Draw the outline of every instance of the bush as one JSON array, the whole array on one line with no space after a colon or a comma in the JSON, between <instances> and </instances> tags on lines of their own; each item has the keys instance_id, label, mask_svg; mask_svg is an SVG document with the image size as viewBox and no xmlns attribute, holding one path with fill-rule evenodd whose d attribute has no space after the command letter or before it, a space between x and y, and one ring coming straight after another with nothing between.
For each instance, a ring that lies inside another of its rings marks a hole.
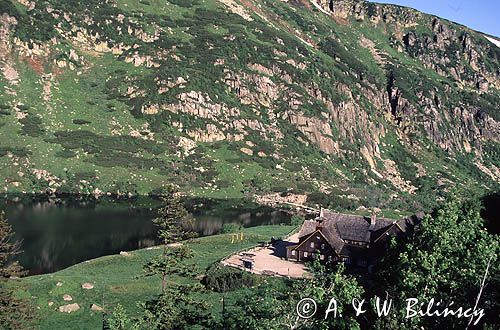
<instances>
[{"instance_id":1,"label":"bush","mask_svg":"<svg viewBox=\"0 0 500 330\"><path fill-rule=\"evenodd\" d=\"M74 151L67 149L63 149L61 150L56 152L55 155L56 157L63 158L72 158L76 156L76 153Z\"/></svg>"},{"instance_id":2,"label":"bush","mask_svg":"<svg viewBox=\"0 0 500 330\"><path fill-rule=\"evenodd\" d=\"M304 221L305 220L303 216L295 215L293 215L290 220L290 224L293 226L301 226Z\"/></svg>"},{"instance_id":3,"label":"bush","mask_svg":"<svg viewBox=\"0 0 500 330\"><path fill-rule=\"evenodd\" d=\"M233 223L226 223L225 225L224 223L220 231L221 234L228 233L236 233L241 228L239 224Z\"/></svg>"},{"instance_id":4,"label":"bush","mask_svg":"<svg viewBox=\"0 0 500 330\"><path fill-rule=\"evenodd\" d=\"M81 125L90 124L91 122L86 120L80 119L75 119L74 118L73 123L77 125Z\"/></svg>"},{"instance_id":5,"label":"bush","mask_svg":"<svg viewBox=\"0 0 500 330\"><path fill-rule=\"evenodd\" d=\"M206 288L216 292L226 292L231 291L245 287L249 287L254 286L257 282L258 278L254 275L243 271L231 268L222 266L218 264L211 267L207 270L206 276L204 282Z\"/></svg>"},{"instance_id":6,"label":"bush","mask_svg":"<svg viewBox=\"0 0 500 330\"><path fill-rule=\"evenodd\" d=\"M22 133L31 137L38 137L43 135L45 131L42 126L42 121L40 117L39 116L30 114L26 117L18 121L22 124Z\"/></svg>"}]
</instances>

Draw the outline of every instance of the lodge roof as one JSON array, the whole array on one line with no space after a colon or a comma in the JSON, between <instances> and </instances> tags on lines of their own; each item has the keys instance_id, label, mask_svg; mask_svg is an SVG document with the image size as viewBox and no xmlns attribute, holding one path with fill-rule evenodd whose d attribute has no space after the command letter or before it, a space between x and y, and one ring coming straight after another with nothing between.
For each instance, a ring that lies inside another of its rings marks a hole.
<instances>
[{"instance_id":1,"label":"lodge roof","mask_svg":"<svg viewBox=\"0 0 500 330\"><path fill-rule=\"evenodd\" d=\"M350 243L352 242L358 242L364 245L369 245L389 235L395 235L404 234L415 226L423 216L422 213L406 218L395 220L386 218L368 217L363 216L337 213L326 209L322 209L319 216L313 220L305 220L299 233L299 240L305 238L318 230L322 232L328 242L339 255L350 255L352 251L360 248Z\"/></svg>"}]
</instances>

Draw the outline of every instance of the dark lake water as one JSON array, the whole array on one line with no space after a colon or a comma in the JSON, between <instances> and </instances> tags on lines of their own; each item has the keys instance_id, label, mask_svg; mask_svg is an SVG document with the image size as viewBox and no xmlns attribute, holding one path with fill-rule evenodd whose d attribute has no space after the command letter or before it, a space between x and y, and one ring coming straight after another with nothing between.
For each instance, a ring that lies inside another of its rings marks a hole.
<instances>
[{"instance_id":1,"label":"dark lake water","mask_svg":"<svg viewBox=\"0 0 500 330\"><path fill-rule=\"evenodd\" d=\"M22 253L17 258L31 275L53 272L83 261L102 256L152 246L158 243L156 239L156 228L151 221L156 215L156 209L159 205L158 201L151 200L141 201L102 201L80 202L60 200L56 203L52 201L31 201L15 202L0 199L0 209L5 211L6 217L16 233L15 238L22 241ZM217 234L225 223L235 223L247 227L265 224L289 223L289 216L283 212L238 201L232 202L212 202L188 202L188 208L195 219L193 228L202 236Z\"/></svg>"}]
</instances>

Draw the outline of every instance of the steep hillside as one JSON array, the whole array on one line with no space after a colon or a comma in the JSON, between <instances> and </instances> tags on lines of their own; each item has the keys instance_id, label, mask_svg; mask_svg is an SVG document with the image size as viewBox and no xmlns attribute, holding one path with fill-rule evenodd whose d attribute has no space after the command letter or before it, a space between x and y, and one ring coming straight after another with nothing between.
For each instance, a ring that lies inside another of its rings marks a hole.
<instances>
[{"instance_id":1,"label":"steep hillside","mask_svg":"<svg viewBox=\"0 0 500 330\"><path fill-rule=\"evenodd\" d=\"M353 208L359 205L411 209L432 204L440 193L458 185L474 190L498 189L500 181L500 48L481 34L454 23L407 8L357 1L273 0L122 0L118 1L76 0L18 1L0 0L0 159L1 189L7 192L154 193L172 181L184 191L201 196L286 195L291 200L302 201L306 193L312 203L321 201L342 208Z\"/></svg>"}]
</instances>

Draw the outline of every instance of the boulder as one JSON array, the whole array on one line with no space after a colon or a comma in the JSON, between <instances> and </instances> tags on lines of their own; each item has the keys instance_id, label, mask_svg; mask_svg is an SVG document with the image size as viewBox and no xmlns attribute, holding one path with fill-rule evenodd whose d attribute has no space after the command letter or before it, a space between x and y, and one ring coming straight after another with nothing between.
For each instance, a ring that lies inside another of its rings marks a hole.
<instances>
[{"instance_id":1,"label":"boulder","mask_svg":"<svg viewBox=\"0 0 500 330\"><path fill-rule=\"evenodd\" d=\"M57 282L56 286L59 287L60 287L64 284L61 282Z\"/></svg>"},{"instance_id":2,"label":"boulder","mask_svg":"<svg viewBox=\"0 0 500 330\"><path fill-rule=\"evenodd\" d=\"M72 301L73 299L70 295L66 294L63 296L63 300L66 301Z\"/></svg>"},{"instance_id":3,"label":"boulder","mask_svg":"<svg viewBox=\"0 0 500 330\"><path fill-rule=\"evenodd\" d=\"M94 288L94 285L91 283L86 283L82 284L81 288L82 286L82 290L83 289L89 290Z\"/></svg>"},{"instance_id":4,"label":"boulder","mask_svg":"<svg viewBox=\"0 0 500 330\"><path fill-rule=\"evenodd\" d=\"M79 310L80 308L80 306L76 303L72 304L71 304L60 306L59 308L59 312L66 313L71 313Z\"/></svg>"},{"instance_id":5,"label":"boulder","mask_svg":"<svg viewBox=\"0 0 500 330\"><path fill-rule=\"evenodd\" d=\"M92 304L91 306L91 310L94 311L103 311L104 309L100 306L96 304Z\"/></svg>"},{"instance_id":6,"label":"boulder","mask_svg":"<svg viewBox=\"0 0 500 330\"><path fill-rule=\"evenodd\" d=\"M128 257L132 255L130 253L125 251L121 251L120 254L121 256L125 256Z\"/></svg>"}]
</instances>

